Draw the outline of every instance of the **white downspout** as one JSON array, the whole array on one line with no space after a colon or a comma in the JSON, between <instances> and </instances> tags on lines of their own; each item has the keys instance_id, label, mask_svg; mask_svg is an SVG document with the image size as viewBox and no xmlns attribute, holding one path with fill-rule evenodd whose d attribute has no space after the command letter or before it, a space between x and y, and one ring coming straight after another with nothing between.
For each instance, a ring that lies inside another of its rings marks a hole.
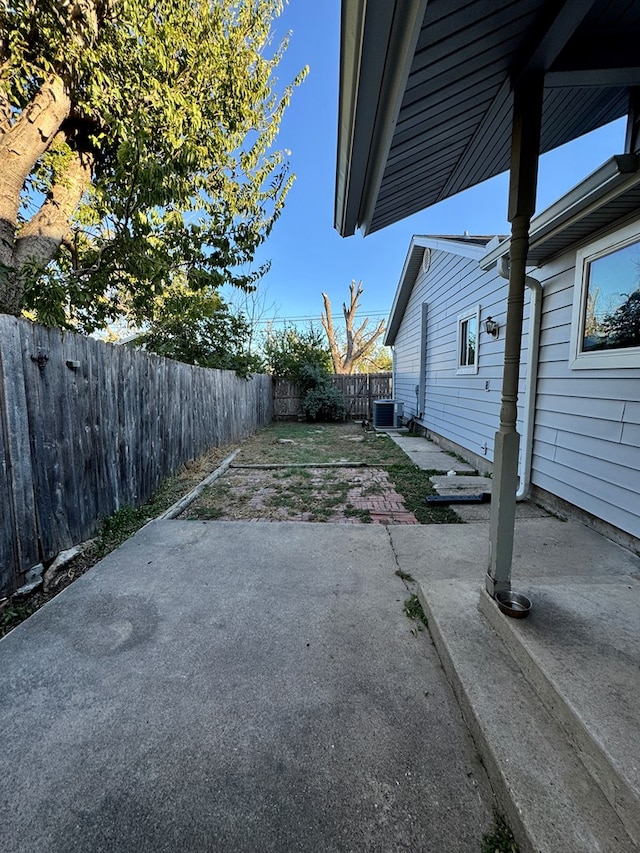
<instances>
[{"instance_id":1,"label":"white downspout","mask_svg":"<svg viewBox=\"0 0 640 853\"><path fill-rule=\"evenodd\" d=\"M522 447L522 463L520 473L520 483L516 495L516 501L522 501L528 498L531 487L531 475L536 395L539 355L539 345L542 299L542 284L536 279L528 275L525 279L525 285L531 292L529 330L525 384ZM497 270L500 276L509 280L509 259L506 255L499 258L497 264Z\"/></svg>"},{"instance_id":2,"label":"white downspout","mask_svg":"<svg viewBox=\"0 0 640 853\"><path fill-rule=\"evenodd\" d=\"M392 388L391 395L392 399L395 399L396 381L396 355L395 346L391 346L392 354Z\"/></svg>"}]
</instances>

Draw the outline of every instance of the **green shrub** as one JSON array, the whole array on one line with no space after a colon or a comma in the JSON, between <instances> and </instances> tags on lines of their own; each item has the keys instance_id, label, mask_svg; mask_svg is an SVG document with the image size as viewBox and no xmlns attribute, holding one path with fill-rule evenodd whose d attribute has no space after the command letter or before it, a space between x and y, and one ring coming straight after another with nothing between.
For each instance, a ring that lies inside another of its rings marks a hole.
<instances>
[{"instance_id":1,"label":"green shrub","mask_svg":"<svg viewBox=\"0 0 640 853\"><path fill-rule=\"evenodd\" d=\"M343 396L331 378L318 364L310 363L301 366L299 373L302 395L300 408L309 420L335 420L345 416L345 408Z\"/></svg>"}]
</instances>

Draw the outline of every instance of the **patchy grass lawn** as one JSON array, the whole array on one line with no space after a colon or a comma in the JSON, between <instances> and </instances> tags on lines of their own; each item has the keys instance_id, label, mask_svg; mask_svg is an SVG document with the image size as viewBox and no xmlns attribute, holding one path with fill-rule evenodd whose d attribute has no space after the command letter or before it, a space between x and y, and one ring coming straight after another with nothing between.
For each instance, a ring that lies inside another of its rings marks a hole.
<instances>
[{"instance_id":1,"label":"patchy grass lawn","mask_svg":"<svg viewBox=\"0 0 640 853\"><path fill-rule=\"evenodd\" d=\"M424 497L437 493L429 478L436 472L418 469L405 455L405 462L388 466L387 472L396 489L403 497L406 508L413 512L420 524L451 524L462 523L461 519L454 510L447 506L428 505Z\"/></svg>"},{"instance_id":2,"label":"patchy grass lawn","mask_svg":"<svg viewBox=\"0 0 640 853\"><path fill-rule=\"evenodd\" d=\"M275 422L244 442L229 472L201 495L182 517L204 519L332 521L372 522L372 510L384 511L384 506L376 507L376 501L367 499L378 495L401 501L419 523L459 523L460 517L448 507L427 506L424 497L435 492L429 478L433 472L419 470L387 434L367 431L355 423L316 424L292 422ZM346 467L326 468L295 468L322 464L336 464L342 466L368 466L362 469ZM399 513L397 518L390 517L390 524L401 520ZM250 467L270 465L286 467L260 468Z\"/></svg>"},{"instance_id":3,"label":"patchy grass lawn","mask_svg":"<svg viewBox=\"0 0 640 853\"><path fill-rule=\"evenodd\" d=\"M288 422L275 422L243 442L236 464L312 464L343 463L376 465L401 464L407 461L406 455L384 434L366 431L358 424L349 422L328 424Z\"/></svg>"},{"instance_id":4,"label":"patchy grass lawn","mask_svg":"<svg viewBox=\"0 0 640 853\"><path fill-rule=\"evenodd\" d=\"M364 493L370 494L371 486L367 484L371 473L368 469L328 469L287 467L283 469L263 470L232 470L213 486L207 488L196 502L183 514L183 518L240 520L247 519L314 521L337 521L346 518L356 518L365 523L372 521L369 510L359 508L352 502Z\"/></svg>"}]
</instances>

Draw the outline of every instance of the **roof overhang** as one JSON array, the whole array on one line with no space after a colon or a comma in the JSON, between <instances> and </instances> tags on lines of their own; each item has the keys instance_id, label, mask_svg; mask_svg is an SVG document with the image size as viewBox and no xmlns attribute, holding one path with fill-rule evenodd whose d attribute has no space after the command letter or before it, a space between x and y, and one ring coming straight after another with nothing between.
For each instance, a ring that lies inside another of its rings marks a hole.
<instances>
[{"instance_id":1,"label":"roof overhang","mask_svg":"<svg viewBox=\"0 0 640 853\"><path fill-rule=\"evenodd\" d=\"M489 237L475 238L421 235L415 235L412 239L410 244L396 291L388 321L384 341L385 346L393 346L416 280L420 271L425 249L446 251L451 254L476 260L480 262L487 252L487 247L499 242L494 238Z\"/></svg>"},{"instance_id":2,"label":"roof overhang","mask_svg":"<svg viewBox=\"0 0 640 853\"><path fill-rule=\"evenodd\" d=\"M609 0L428 0L342 0L340 101L335 226L344 237L361 228L366 235L506 170L509 165L514 86L528 74L543 74L545 82L541 152L548 151L628 113L630 89L640 86L640 63L637 46L640 36L640 0L612 4Z\"/></svg>"},{"instance_id":3,"label":"roof overhang","mask_svg":"<svg viewBox=\"0 0 640 853\"><path fill-rule=\"evenodd\" d=\"M335 226L341 234L353 233L349 226L360 214L360 207L373 203L384 166L384 153L389 147L395 123L428 0L369 0L365 2L348 0L342 4L341 24L340 93L338 134L338 174L335 208Z\"/></svg>"},{"instance_id":4,"label":"roof overhang","mask_svg":"<svg viewBox=\"0 0 640 853\"><path fill-rule=\"evenodd\" d=\"M614 156L593 173L532 220L531 224L527 262L529 266L539 267L554 257L614 225L629 216L636 214L640 208L640 159L637 155L628 154ZM497 246L490 248L481 261L481 268L489 269L502 257L509 253L510 240L506 239Z\"/></svg>"}]
</instances>

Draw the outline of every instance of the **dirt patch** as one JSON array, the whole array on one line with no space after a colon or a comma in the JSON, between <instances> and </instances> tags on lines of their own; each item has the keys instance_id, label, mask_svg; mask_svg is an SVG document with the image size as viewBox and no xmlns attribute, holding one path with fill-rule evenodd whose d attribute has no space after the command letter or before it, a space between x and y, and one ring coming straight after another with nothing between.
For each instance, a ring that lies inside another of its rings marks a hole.
<instances>
[{"instance_id":1,"label":"dirt patch","mask_svg":"<svg viewBox=\"0 0 640 853\"><path fill-rule=\"evenodd\" d=\"M357 423L306 424L290 423L273 423L244 442L229 471L198 498L181 517L215 520L296 521L320 521L338 523L380 523L384 524L459 523L459 518L449 507L429 507L424 496L434 493L429 472L420 470L387 435L365 430ZM316 467L321 465L333 465L341 467Z\"/></svg>"},{"instance_id":2,"label":"dirt patch","mask_svg":"<svg viewBox=\"0 0 640 853\"><path fill-rule=\"evenodd\" d=\"M276 521L304 521L337 523L418 524L415 515L406 508L402 496L397 492L385 471L373 468L288 468L279 469L230 469L219 482L204 491L195 503L191 505L180 518L232 520Z\"/></svg>"}]
</instances>

